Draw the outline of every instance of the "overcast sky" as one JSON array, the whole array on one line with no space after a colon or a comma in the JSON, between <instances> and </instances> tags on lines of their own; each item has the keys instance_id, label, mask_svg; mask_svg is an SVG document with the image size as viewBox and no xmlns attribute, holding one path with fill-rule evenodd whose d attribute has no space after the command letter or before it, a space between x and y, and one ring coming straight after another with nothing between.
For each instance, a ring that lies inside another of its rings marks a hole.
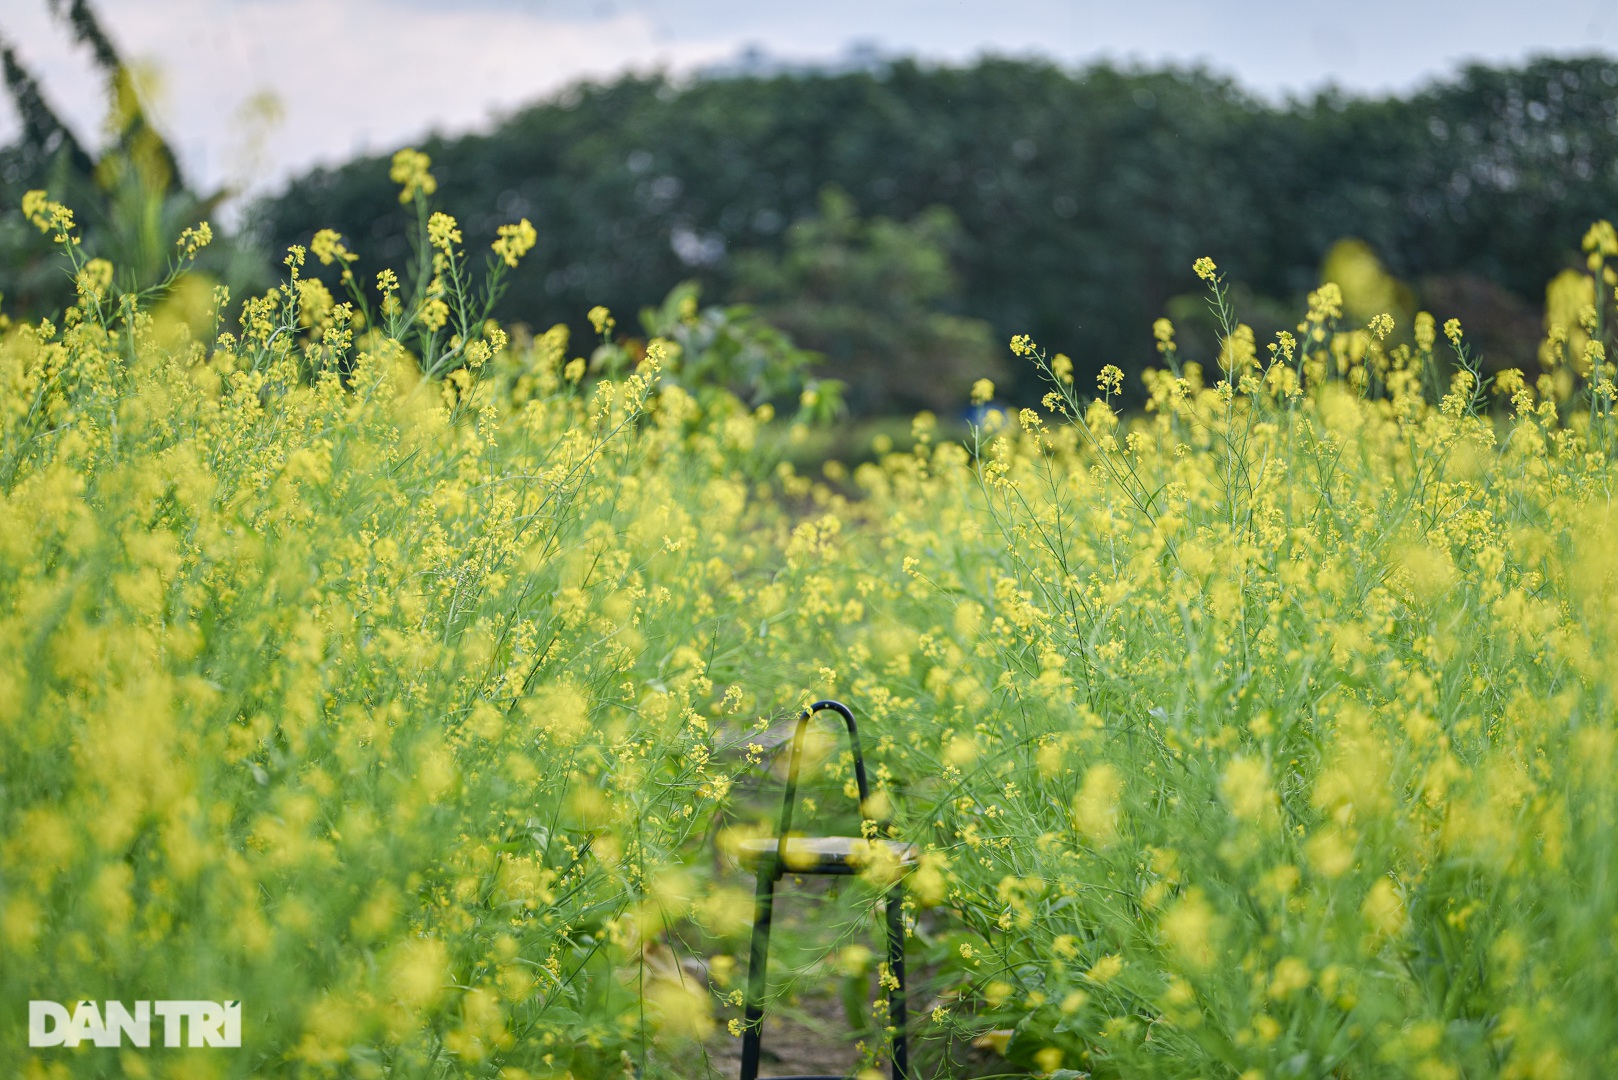
<instances>
[{"instance_id":1,"label":"overcast sky","mask_svg":"<svg viewBox=\"0 0 1618 1080\"><path fill-rule=\"evenodd\" d=\"M582 77L606 77L627 69L685 72L733 58L750 45L787 61L836 60L853 46L960 62L986 52L1042 56L1070 64L1094 60L1202 63L1268 95L1307 92L1328 81L1363 92L1399 91L1449 73L1465 60L1514 61L1544 53L1618 52L1618 4L1611 0L1365 0L1353 4L1278 0L1092 2L1084 0L807 0L791 5L744 0L103 0L96 6L124 53L158 74L154 112L192 174L207 185L248 183L261 190L316 163L339 161L358 151L391 149L430 130L467 131ZM6 0L0 7L0 29L43 83L46 96L92 142L103 114L100 81L42 0ZM17 121L8 98L0 106L0 139L14 134Z\"/></svg>"}]
</instances>

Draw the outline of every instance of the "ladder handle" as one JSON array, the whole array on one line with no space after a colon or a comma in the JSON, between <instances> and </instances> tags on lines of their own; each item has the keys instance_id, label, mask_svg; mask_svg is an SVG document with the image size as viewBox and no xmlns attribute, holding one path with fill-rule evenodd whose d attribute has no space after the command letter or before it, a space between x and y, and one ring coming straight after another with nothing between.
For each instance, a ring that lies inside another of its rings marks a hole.
<instances>
[{"instance_id":1,"label":"ladder handle","mask_svg":"<svg viewBox=\"0 0 1618 1080\"><path fill-rule=\"evenodd\" d=\"M864 821L864 809L870 795L866 773L854 715L846 705L834 700L824 699L815 702L799 715L793 736L787 783L778 833L778 843L774 871L778 878L785 872L786 842L791 825L804 739L809 721L814 714L824 711L831 711L840 715L846 723L853 756L860 811Z\"/></svg>"}]
</instances>

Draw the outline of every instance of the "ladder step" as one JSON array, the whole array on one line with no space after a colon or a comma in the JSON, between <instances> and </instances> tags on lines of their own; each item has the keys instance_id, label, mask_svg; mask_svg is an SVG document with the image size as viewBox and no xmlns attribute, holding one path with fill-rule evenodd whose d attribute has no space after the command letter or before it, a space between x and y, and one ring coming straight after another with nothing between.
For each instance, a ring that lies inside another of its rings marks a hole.
<instances>
[{"instance_id":1,"label":"ladder step","mask_svg":"<svg viewBox=\"0 0 1618 1080\"><path fill-rule=\"evenodd\" d=\"M916 845L883 839L869 840L853 837L788 837L784 851L785 872L793 874L856 875L875 858L888 860L902 872L916 865L921 852ZM764 859L777 857L780 841L775 838L743 840L738 849L738 860L745 869L756 869Z\"/></svg>"}]
</instances>

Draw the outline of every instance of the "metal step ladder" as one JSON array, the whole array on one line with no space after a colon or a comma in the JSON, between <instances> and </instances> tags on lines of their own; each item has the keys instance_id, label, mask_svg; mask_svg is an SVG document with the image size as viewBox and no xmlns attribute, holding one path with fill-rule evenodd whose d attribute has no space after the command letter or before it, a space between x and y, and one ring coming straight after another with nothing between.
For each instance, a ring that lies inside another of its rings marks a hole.
<instances>
[{"instance_id":1,"label":"metal step ladder","mask_svg":"<svg viewBox=\"0 0 1618 1080\"><path fill-rule=\"evenodd\" d=\"M744 1015L740 1080L759 1080L759 1072L768 947L776 882L786 875L856 875L867 865L875 846L885 847L900 871L884 897L888 970L897 984L890 993L888 1015L892 1080L910 1080L907 1055L902 875L918 861L916 846L862 837L792 837L790 833L804 738L810 718L823 710L838 713L847 725L863 822L870 794L854 716L850 708L834 700L820 700L810 705L796 720L785 792L777 837L742 842L739 853L741 865L755 870L757 884ZM766 1078L770 1080L845 1080L842 1076L821 1075Z\"/></svg>"}]
</instances>

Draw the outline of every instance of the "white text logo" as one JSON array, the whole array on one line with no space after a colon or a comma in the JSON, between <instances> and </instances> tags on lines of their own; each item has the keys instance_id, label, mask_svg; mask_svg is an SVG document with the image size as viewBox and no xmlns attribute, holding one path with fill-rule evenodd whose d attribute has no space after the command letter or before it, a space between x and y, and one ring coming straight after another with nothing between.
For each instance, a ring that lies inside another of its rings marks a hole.
<instances>
[{"instance_id":1,"label":"white text logo","mask_svg":"<svg viewBox=\"0 0 1618 1080\"><path fill-rule=\"evenodd\" d=\"M241 1044L241 1001L218 1002L186 1000L136 1001L132 1003L80 1001L71 1009L55 1001L35 1000L29 1002L29 1046L33 1048L54 1047L74 1047L84 1044L106 1047L130 1046L144 1048L152 1045L154 1017L161 1021L161 1046L239 1048Z\"/></svg>"}]
</instances>

